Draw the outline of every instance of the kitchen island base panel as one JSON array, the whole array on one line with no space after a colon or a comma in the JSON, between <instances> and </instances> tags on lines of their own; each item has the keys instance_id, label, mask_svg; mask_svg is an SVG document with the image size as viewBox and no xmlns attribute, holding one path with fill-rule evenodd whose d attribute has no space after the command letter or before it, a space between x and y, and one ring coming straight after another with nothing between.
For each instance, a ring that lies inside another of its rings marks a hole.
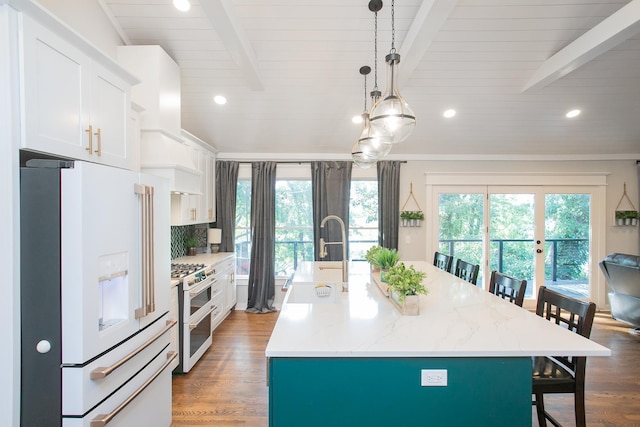
<instances>
[{"instance_id":1,"label":"kitchen island base panel","mask_svg":"<svg viewBox=\"0 0 640 427\"><path fill-rule=\"evenodd\" d=\"M414 426L423 425L446 426L488 426L497 427L530 426L532 421L531 400L531 359L527 357L508 358L269 358L269 425L273 427L299 426L303 419L305 426ZM447 386L421 386L421 372L425 369L447 369Z\"/></svg>"}]
</instances>

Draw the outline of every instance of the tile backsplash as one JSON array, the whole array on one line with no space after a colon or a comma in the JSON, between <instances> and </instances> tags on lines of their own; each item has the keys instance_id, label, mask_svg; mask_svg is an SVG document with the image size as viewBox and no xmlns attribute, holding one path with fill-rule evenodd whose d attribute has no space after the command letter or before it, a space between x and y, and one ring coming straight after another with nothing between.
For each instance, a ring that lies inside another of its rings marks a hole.
<instances>
[{"instance_id":1,"label":"tile backsplash","mask_svg":"<svg viewBox=\"0 0 640 427\"><path fill-rule=\"evenodd\" d=\"M175 226L171 226L171 259L185 256L187 252L184 242L185 238L194 234L195 234L199 241L198 246L200 248L206 248L207 242L207 234L208 224L197 224L199 225Z\"/></svg>"}]
</instances>

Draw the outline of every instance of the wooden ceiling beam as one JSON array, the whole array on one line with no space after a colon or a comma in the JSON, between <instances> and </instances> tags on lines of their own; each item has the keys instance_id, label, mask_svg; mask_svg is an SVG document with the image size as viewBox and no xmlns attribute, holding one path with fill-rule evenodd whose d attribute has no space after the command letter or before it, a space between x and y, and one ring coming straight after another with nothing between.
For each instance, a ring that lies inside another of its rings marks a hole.
<instances>
[{"instance_id":1,"label":"wooden ceiling beam","mask_svg":"<svg viewBox=\"0 0 640 427\"><path fill-rule=\"evenodd\" d=\"M406 85L410 77L416 69L431 44L457 5L458 1L444 0L423 0L402 44L398 52L401 56L398 81L400 87Z\"/></svg>"},{"instance_id":2,"label":"wooden ceiling beam","mask_svg":"<svg viewBox=\"0 0 640 427\"><path fill-rule=\"evenodd\" d=\"M256 91L261 91L265 89L259 71L255 54L247 36L237 17L230 0L208 0L206 1L201 1L200 5L211 22L214 29L218 34L229 53L240 68L242 74L250 89Z\"/></svg>"},{"instance_id":3,"label":"wooden ceiling beam","mask_svg":"<svg viewBox=\"0 0 640 427\"><path fill-rule=\"evenodd\" d=\"M549 58L538 68L529 81L523 88L522 92L543 88L573 71L630 38L640 31L640 0L634 0L623 7Z\"/></svg>"}]
</instances>

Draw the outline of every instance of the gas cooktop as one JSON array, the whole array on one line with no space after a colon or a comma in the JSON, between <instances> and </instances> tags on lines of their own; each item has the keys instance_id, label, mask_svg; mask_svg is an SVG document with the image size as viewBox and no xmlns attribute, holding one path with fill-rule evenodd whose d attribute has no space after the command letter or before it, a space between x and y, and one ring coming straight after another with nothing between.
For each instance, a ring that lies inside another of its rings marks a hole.
<instances>
[{"instance_id":1,"label":"gas cooktop","mask_svg":"<svg viewBox=\"0 0 640 427\"><path fill-rule=\"evenodd\" d=\"M175 264L171 263L171 279L179 278L183 278L186 276L194 273L205 268L205 264L197 264L183 263Z\"/></svg>"}]
</instances>

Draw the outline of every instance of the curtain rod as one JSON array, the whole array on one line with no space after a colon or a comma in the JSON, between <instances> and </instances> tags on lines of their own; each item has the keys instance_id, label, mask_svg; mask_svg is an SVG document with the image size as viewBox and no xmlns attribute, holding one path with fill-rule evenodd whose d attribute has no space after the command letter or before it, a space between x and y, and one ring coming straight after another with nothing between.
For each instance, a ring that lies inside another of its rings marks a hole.
<instances>
[{"instance_id":1,"label":"curtain rod","mask_svg":"<svg viewBox=\"0 0 640 427\"><path fill-rule=\"evenodd\" d=\"M275 163L280 164L299 164L299 165L312 163L312 161L275 161ZM236 161L237 163L242 164L251 164L258 161L258 160L254 161ZM321 160L324 161L347 161L345 160ZM230 160L222 159L218 161L233 161L235 160ZM397 161L400 163L407 163L407 161Z\"/></svg>"}]
</instances>

